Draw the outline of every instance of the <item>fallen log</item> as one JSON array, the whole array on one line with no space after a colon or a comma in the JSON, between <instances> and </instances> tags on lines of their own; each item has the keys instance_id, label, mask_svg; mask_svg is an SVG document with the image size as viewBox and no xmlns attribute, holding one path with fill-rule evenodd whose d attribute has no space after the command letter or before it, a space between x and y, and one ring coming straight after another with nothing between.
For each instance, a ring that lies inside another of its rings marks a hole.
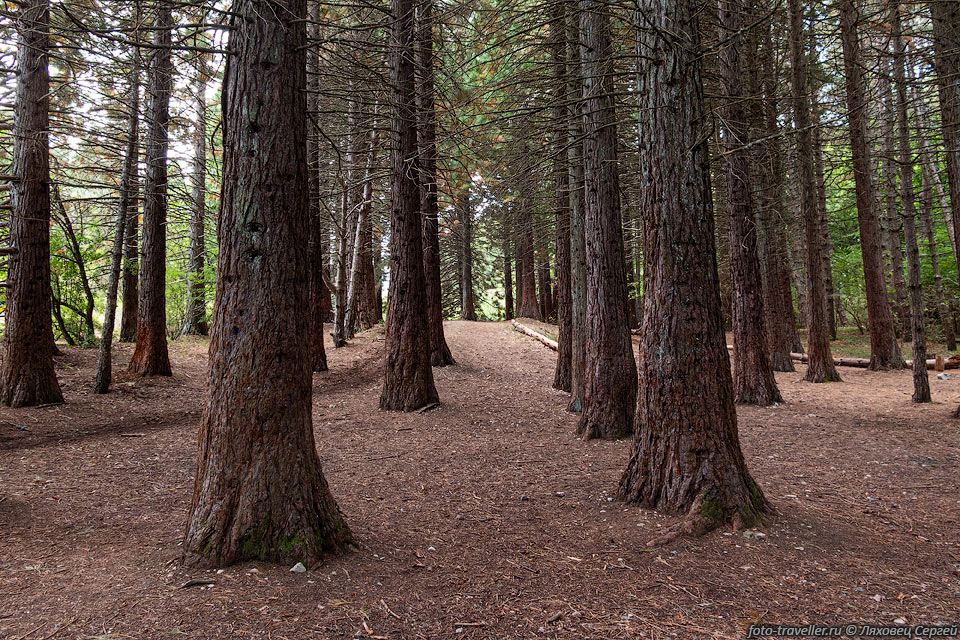
<instances>
[{"instance_id":1,"label":"fallen log","mask_svg":"<svg viewBox=\"0 0 960 640\"><path fill-rule=\"evenodd\" d=\"M833 359L835 365L860 368L868 368L871 360L863 358L842 357ZM943 361L941 356L942 366L946 369L955 369L960 368L960 359L951 359ZM808 362L809 355L792 352L790 355L793 360L803 363ZM937 370L937 359L933 358L926 360L927 370ZM904 360L906 368L912 367L912 360ZM733 351L733 345L726 345L729 351Z\"/></svg>"},{"instance_id":2,"label":"fallen log","mask_svg":"<svg viewBox=\"0 0 960 640\"><path fill-rule=\"evenodd\" d=\"M512 326L518 331L536 339L543 344L556 352L558 349L558 343L555 341L512 319L511 321Z\"/></svg>"}]
</instances>

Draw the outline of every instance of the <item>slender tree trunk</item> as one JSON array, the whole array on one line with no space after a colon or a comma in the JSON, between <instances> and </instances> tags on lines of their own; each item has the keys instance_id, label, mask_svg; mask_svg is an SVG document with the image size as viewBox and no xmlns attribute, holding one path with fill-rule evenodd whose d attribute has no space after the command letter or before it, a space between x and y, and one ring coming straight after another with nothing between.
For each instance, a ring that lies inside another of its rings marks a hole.
<instances>
[{"instance_id":1,"label":"slender tree trunk","mask_svg":"<svg viewBox=\"0 0 960 640\"><path fill-rule=\"evenodd\" d=\"M540 260L538 267L539 293L540 294L539 301L540 316L543 320L548 322L553 319L553 296L551 283L549 259L546 257Z\"/></svg>"},{"instance_id":2,"label":"slender tree trunk","mask_svg":"<svg viewBox=\"0 0 960 640\"><path fill-rule=\"evenodd\" d=\"M933 194L932 163L927 163L925 159L921 168L921 182L922 186L920 214L925 238L930 259L935 288L935 292L942 330L947 350L953 352L956 348L956 338L953 317L944 291L933 222ZM922 130L918 135L923 136Z\"/></svg>"},{"instance_id":3,"label":"slender tree trunk","mask_svg":"<svg viewBox=\"0 0 960 640\"><path fill-rule=\"evenodd\" d=\"M138 269L139 247L138 237L139 225L139 201L138 197L139 185L139 179L135 176L131 188L131 199L124 237L124 253L122 279L123 285L121 304L121 321L119 337L120 342L134 342L136 338L136 329L138 321ZM137 154L139 157L139 140L137 146Z\"/></svg>"},{"instance_id":4,"label":"slender tree trunk","mask_svg":"<svg viewBox=\"0 0 960 640\"><path fill-rule=\"evenodd\" d=\"M554 159L554 200L556 227L555 259L556 263L556 286L558 333L558 354L553 385L555 389L570 392L571 386L572 335L571 264L570 199L569 176L566 148L567 138L566 124L567 118L566 96L567 90L566 57L566 30L563 2L555 2L552 10L550 20L550 38L552 71L554 79L552 116L554 120L552 135Z\"/></svg>"},{"instance_id":5,"label":"slender tree trunk","mask_svg":"<svg viewBox=\"0 0 960 640\"><path fill-rule=\"evenodd\" d=\"M519 264L518 268L519 288L519 300L517 313L518 317L524 317L538 320L542 319L537 297L536 282L536 276L532 206L525 196L520 197L520 223Z\"/></svg>"},{"instance_id":6,"label":"slender tree trunk","mask_svg":"<svg viewBox=\"0 0 960 640\"><path fill-rule=\"evenodd\" d=\"M73 263L75 264L86 303L82 309L71 307L81 318L82 326L79 336L79 343L85 347L91 346L95 340L95 330L93 316L95 308L95 301L87 272L83 253L79 243L78 237L73 227L72 222L60 194L59 186L54 183L52 194L60 214L56 219L67 240Z\"/></svg>"},{"instance_id":7,"label":"slender tree trunk","mask_svg":"<svg viewBox=\"0 0 960 640\"><path fill-rule=\"evenodd\" d=\"M889 69L885 63L880 72L880 91L884 104L882 120L883 152L883 180L884 186L886 235L895 299L893 306L897 321L897 331L906 341L910 336L910 315L906 282L904 278L903 252L901 242L901 217L897 207L897 178L895 126L896 122L896 114L889 76Z\"/></svg>"},{"instance_id":8,"label":"slender tree trunk","mask_svg":"<svg viewBox=\"0 0 960 640\"><path fill-rule=\"evenodd\" d=\"M504 291L505 295L504 304L504 318L508 321L513 319L514 315L513 280L511 265L512 265L512 252L510 240L511 231L508 227L506 219L503 223L503 257Z\"/></svg>"},{"instance_id":9,"label":"slender tree trunk","mask_svg":"<svg viewBox=\"0 0 960 640\"><path fill-rule=\"evenodd\" d=\"M640 396L636 412L636 434L630 459L618 485L620 499L674 514L686 514L682 523L666 537L679 533L700 534L729 521L742 528L756 525L769 508L763 494L747 470L739 444L730 362L725 343L716 260L707 133L710 127L703 110L702 61L698 19L699 5L695 0L641 0L641 53L649 62L640 82L640 147L648 161L642 165L641 215L643 222L645 291L639 379Z\"/></svg>"},{"instance_id":10,"label":"slender tree trunk","mask_svg":"<svg viewBox=\"0 0 960 640\"><path fill-rule=\"evenodd\" d=\"M960 3L952 2L948 0L932 0L929 4L933 30L934 60L940 106L942 138L945 154L948 187L952 207L955 213L960 211ZM960 215L952 215L953 236L956 243L960 244ZM960 274L960 257L957 258L957 269Z\"/></svg>"},{"instance_id":11,"label":"slender tree trunk","mask_svg":"<svg viewBox=\"0 0 960 640\"><path fill-rule=\"evenodd\" d=\"M140 261L140 280L136 347L129 365L129 370L142 376L172 376L167 346L166 325L166 228L167 206L167 168L169 103L173 85L171 49L172 35L172 3L168 0L159 0L157 5L154 38L155 47L150 69L147 127L146 176L144 186L143 232Z\"/></svg>"},{"instance_id":12,"label":"slender tree trunk","mask_svg":"<svg viewBox=\"0 0 960 640\"><path fill-rule=\"evenodd\" d=\"M723 39L732 38L720 52L722 94L724 101L727 212L730 223L729 238L731 270L733 279L734 387L735 402L763 406L783 402L768 357L760 264L757 249L757 233L752 192L747 105L745 100L744 77L747 71L743 58L742 32L746 9L738 0L719 0L719 20Z\"/></svg>"},{"instance_id":13,"label":"slender tree trunk","mask_svg":"<svg viewBox=\"0 0 960 640\"><path fill-rule=\"evenodd\" d=\"M6 317L0 359L0 403L14 407L21 407L62 402L63 398L54 369L51 314L50 251L49 89L48 61L50 12L48 0L22 0L18 17L17 84L14 125L13 180L10 187L12 212L10 232L11 249L7 277Z\"/></svg>"},{"instance_id":14,"label":"slender tree trunk","mask_svg":"<svg viewBox=\"0 0 960 640\"><path fill-rule=\"evenodd\" d=\"M460 222L460 251L459 260L461 304L461 319L468 321L477 321L473 276L472 226L473 218L469 187L467 187L459 194L456 205Z\"/></svg>"},{"instance_id":15,"label":"slender tree trunk","mask_svg":"<svg viewBox=\"0 0 960 640\"><path fill-rule=\"evenodd\" d=\"M891 33L895 48L894 71L898 136L898 160L900 167L900 188L905 242L908 264L912 338L914 391L912 398L915 403L931 402L931 398L926 363L926 332L921 280L919 251L916 230L916 205L913 186L914 168L909 129L906 71L906 45L901 33L900 9L898 0L886 0L890 11Z\"/></svg>"},{"instance_id":16,"label":"slender tree trunk","mask_svg":"<svg viewBox=\"0 0 960 640\"><path fill-rule=\"evenodd\" d=\"M318 93L320 65L319 48L315 43L307 49L307 106L308 114L306 128L307 134L308 208L308 272L309 294L308 298L310 331L309 336L311 369L314 373L328 371L328 366L324 342L324 321L329 311L330 294L324 281L324 258L323 254L324 236L321 214L321 195L319 145L320 131L316 120L319 116L319 97ZM308 0L310 22L307 28L308 39L314 40L320 37L321 0Z\"/></svg>"},{"instance_id":17,"label":"slender tree trunk","mask_svg":"<svg viewBox=\"0 0 960 640\"><path fill-rule=\"evenodd\" d=\"M800 204L803 217L807 251L806 266L808 321L808 351L809 360L805 380L812 382L828 382L841 380L833 362L829 340L828 307L824 282L822 253L823 245L820 230L814 167L813 146L806 52L803 47L801 10L799 0L788 0L791 61L791 85L798 146Z\"/></svg>"},{"instance_id":18,"label":"slender tree trunk","mask_svg":"<svg viewBox=\"0 0 960 640\"><path fill-rule=\"evenodd\" d=\"M626 311L627 294L620 203L610 18L607 4L599 0L580 0L580 49L583 78L584 159L586 264L587 278L585 331L586 343L584 403L576 434L583 438L620 439L632 433L637 390L637 375Z\"/></svg>"},{"instance_id":19,"label":"slender tree trunk","mask_svg":"<svg viewBox=\"0 0 960 640\"><path fill-rule=\"evenodd\" d=\"M347 290L347 301L344 328L347 339L354 339L355 332L359 294L363 272L367 270L363 267L365 241L364 234L369 232L373 201L373 191L372 176L376 154L377 132L375 120L371 129L361 196L361 201L357 203L358 213L352 250L349 284Z\"/></svg>"},{"instance_id":20,"label":"slender tree trunk","mask_svg":"<svg viewBox=\"0 0 960 640\"><path fill-rule=\"evenodd\" d=\"M244 0L233 3L229 46L230 56L224 78L224 169L220 216L218 281L210 353L209 395L199 436L199 454L194 491L183 547L187 562L220 566L247 560L313 564L327 553L345 551L352 538L323 476L313 435L309 349L303 349L310 336L308 261L309 192L306 149L307 127L305 48L306 0Z\"/></svg>"},{"instance_id":21,"label":"slender tree trunk","mask_svg":"<svg viewBox=\"0 0 960 640\"><path fill-rule=\"evenodd\" d=\"M111 251L111 264L103 326L99 347L97 372L93 388L93 393L102 394L108 392L112 378L112 347L118 291L124 247L124 238L131 209L134 202L136 177L138 166L139 102L139 82L140 70L139 49L134 47L132 55L128 104L128 128L124 162L121 175L118 211L114 237L114 244Z\"/></svg>"},{"instance_id":22,"label":"slender tree trunk","mask_svg":"<svg viewBox=\"0 0 960 640\"><path fill-rule=\"evenodd\" d=\"M422 218L420 208L420 193L417 179L418 161L414 69L415 37L413 0L391 0L391 90L392 174L390 234L390 279L385 344L386 351L384 384L380 402L381 409L411 411L439 401L431 366L431 350L422 247Z\"/></svg>"},{"instance_id":23,"label":"slender tree trunk","mask_svg":"<svg viewBox=\"0 0 960 640\"><path fill-rule=\"evenodd\" d=\"M422 239L427 303L427 315L431 365L440 367L455 364L444 334L443 321L440 252L435 98L434 75L433 0L417 0L417 60L420 76L417 84L418 126L420 153L420 206L423 217Z\"/></svg>"},{"instance_id":24,"label":"slender tree trunk","mask_svg":"<svg viewBox=\"0 0 960 640\"><path fill-rule=\"evenodd\" d=\"M870 370L902 368L903 364L886 290L880 232L868 150L867 106L864 88L858 31L859 12L855 0L841 0L839 4L850 140L855 183L856 199L871 345Z\"/></svg>"},{"instance_id":25,"label":"slender tree trunk","mask_svg":"<svg viewBox=\"0 0 960 640\"><path fill-rule=\"evenodd\" d=\"M198 54L193 88L196 112L196 120L194 124L194 148L193 169L191 179L191 216L189 234L188 280L186 313L181 335L206 335L208 331L206 316L206 288L204 278L205 247L206 189L206 91L207 75L205 54Z\"/></svg>"},{"instance_id":26,"label":"slender tree trunk","mask_svg":"<svg viewBox=\"0 0 960 640\"><path fill-rule=\"evenodd\" d=\"M566 41L568 65L567 88L567 154L569 178L571 293L571 397L568 411L581 412L583 408L586 374L586 291L587 287L585 234L582 138L583 124L582 107L582 77L579 47L579 0L565 0Z\"/></svg>"},{"instance_id":27,"label":"slender tree trunk","mask_svg":"<svg viewBox=\"0 0 960 640\"><path fill-rule=\"evenodd\" d=\"M782 146L778 137L780 132L775 52L771 33L772 21L768 19L762 23L762 33L759 53L761 59L757 82L760 104L755 107L760 135L767 140L759 146L757 162L761 184L760 198L761 206L760 218L764 243L763 259L765 324L767 331L767 352L774 371L793 372L794 368L790 353L799 340L794 312L790 281L790 267L786 237Z\"/></svg>"},{"instance_id":28,"label":"slender tree trunk","mask_svg":"<svg viewBox=\"0 0 960 640\"><path fill-rule=\"evenodd\" d=\"M814 150L814 163L816 187L817 220L818 232L821 243L821 272L823 276L825 294L827 303L826 314L830 339L835 340L837 336L837 326L841 315L839 301L839 296L835 288L832 267L832 258L834 250L829 230L826 206L826 189L822 147L822 128L820 120L820 108L817 102L813 101L812 115L813 119L812 137Z\"/></svg>"}]
</instances>

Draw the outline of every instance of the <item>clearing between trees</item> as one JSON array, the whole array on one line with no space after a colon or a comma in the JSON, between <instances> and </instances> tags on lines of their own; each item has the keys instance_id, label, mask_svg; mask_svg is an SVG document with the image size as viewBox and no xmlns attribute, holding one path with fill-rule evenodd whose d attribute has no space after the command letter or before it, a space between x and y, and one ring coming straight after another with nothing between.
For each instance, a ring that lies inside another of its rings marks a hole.
<instances>
[{"instance_id":1,"label":"clearing between trees","mask_svg":"<svg viewBox=\"0 0 960 640\"><path fill-rule=\"evenodd\" d=\"M843 369L844 385L802 383L805 367L775 377L787 404L770 407L737 406L746 464L777 512L763 534L725 530L651 549L646 543L672 522L656 513L612 500L631 447L629 441L578 440L567 394L552 389L556 354L505 323L446 322L444 331L458 364L433 371L443 404L426 412L400 413L379 411L384 345L379 329L365 332L344 348L327 351L331 371L313 376L314 427L325 476L354 534L358 550L294 574L285 566L246 562L220 571L180 568L182 538L194 479L197 431L205 398L207 343L193 337L169 344L174 378L140 378L126 372L132 346L118 344L116 393L94 396L88 389L97 363L94 351L68 348L56 370L69 404L40 408L0 409L0 473L6 480L0 512L0 638L85 638L513 638L539 636L566 638L742 638L748 623L950 623L960 607L960 499L955 478L960 459L957 423L945 418L960 399L959 379L931 379L933 404L912 403L911 373Z\"/></svg>"}]
</instances>

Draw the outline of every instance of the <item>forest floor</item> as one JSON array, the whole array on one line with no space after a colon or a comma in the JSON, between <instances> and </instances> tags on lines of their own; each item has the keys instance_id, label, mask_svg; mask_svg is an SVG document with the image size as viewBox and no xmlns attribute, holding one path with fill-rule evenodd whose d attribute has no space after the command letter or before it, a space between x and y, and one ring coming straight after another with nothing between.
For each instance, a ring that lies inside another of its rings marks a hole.
<instances>
[{"instance_id":1,"label":"forest floor","mask_svg":"<svg viewBox=\"0 0 960 640\"><path fill-rule=\"evenodd\" d=\"M445 331L458 365L434 371L443 405L420 415L378 411L383 343L377 330L362 335L346 348L328 351L332 370L314 377L314 413L318 445L326 476L355 535L360 550L296 575L288 567L249 562L217 573L179 568L180 542L192 488L197 428L204 400L206 344L196 339L171 343L174 378L135 380L123 372L113 394L90 395L96 351L69 348L57 362L67 405L0 412L0 638L11 640L163 638L670 638L744 638L749 623L956 623L960 617L960 451L959 422L948 418L960 400L960 374L943 381L931 376L934 404L918 406L910 403L910 373L842 369L843 384L812 385L801 381L802 371L776 374L787 404L768 408L740 407L740 432L748 466L778 512L761 535L725 530L651 549L646 544L670 519L611 500L631 447L629 442L582 442L573 437L576 416L565 411L566 395L550 389L556 354L503 323L449 322ZM116 365L122 371L132 350L120 345ZM196 578L216 584L182 588Z\"/></svg>"}]
</instances>

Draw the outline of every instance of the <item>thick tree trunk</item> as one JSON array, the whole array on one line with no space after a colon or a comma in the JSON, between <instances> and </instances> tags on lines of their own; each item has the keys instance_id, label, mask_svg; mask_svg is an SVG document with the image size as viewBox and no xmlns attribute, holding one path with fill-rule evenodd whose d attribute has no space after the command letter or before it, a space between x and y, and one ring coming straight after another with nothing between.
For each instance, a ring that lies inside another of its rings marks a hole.
<instances>
[{"instance_id":1,"label":"thick tree trunk","mask_svg":"<svg viewBox=\"0 0 960 640\"><path fill-rule=\"evenodd\" d=\"M320 133L316 120L319 110L319 97L318 93L320 65L319 48L314 44L307 49L307 139L308 203L308 272L309 294L308 298L310 331L309 336L311 369L314 373L328 371L328 366L324 342L324 324L329 308L330 295L323 278L324 262L323 252L324 232L321 215L320 160L318 153ZM320 37L321 0L308 0L310 23L307 28L308 37L312 40Z\"/></svg>"},{"instance_id":2,"label":"thick tree trunk","mask_svg":"<svg viewBox=\"0 0 960 640\"><path fill-rule=\"evenodd\" d=\"M720 58L725 127L724 144L726 163L726 203L729 221L729 243L733 290L732 311L734 342L734 402L764 406L782 402L768 357L760 265L757 249L757 233L751 183L751 175L747 105L745 101L744 76L747 70L743 61L742 29L745 25L745 7L737 0L719 0L719 22L723 39L732 38L721 51Z\"/></svg>"},{"instance_id":3,"label":"thick tree trunk","mask_svg":"<svg viewBox=\"0 0 960 640\"><path fill-rule=\"evenodd\" d=\"M233 4L229 48L231 54L224 78L224 171L220 215L218 281L210 350L209 396L199 436L199 456L194 491L183 547L187 562L219 566L247 560L313 564L327 553L345 551L352 538L322 474L312 428L311 377L308 343L311 325L307 271L309 211L306 145L305 36L306 0L239 0Z\"/></svg>"},{"instance_id":4,"label":"thick tree trunk","mask_svg":"<svg viewBox=\"0 0 960 640\"><path fill-rule=\"evenodd\" d=\"M876 208L877 200L872 179L868 148L867 106L864 87L858 30L859 13L855 0L840 0L840 16L850 140L855 183L857 212L859 227L871 347L870 369L902 368L903 364L886 290L880 230Z\"/></svg>"},{"instance_id":5,"label":"thick tree trunk","mask_svg":"<svg viewBox=\"0 0 960 640\"><path fill-rule=\"evenodd\" d=\"M135 208L134 203L136 178L138 167L139 97L139 50L135 47L132 54L128 103L128 128L124 162L121 175L117 220L114 235L114 244L111 251L111 263L103 327L99 347L97 372L93 388L93 393L102 394L108 392L112 378L112 349L118 289L121 273L125 234L131 208Z\"/></svg>"},{"instance_id":6,"label":"thick tree trunk","mask_svg":"<svg viewBox=\"0 0 960 640\"><path fill-rule=\"evenodd\" d=\"M417 59L420 76L417 86L417 101L419 113L420 177L420 205L423 217L422 241L426 292L427 316L431 365L440 367L455 364L444 334L443 322L439 230L435 94L434 83L433 22L432 9L434 0L419 0L417 7Z\"/></svg>"},{"instance_id":7,"label":"thick tree trunk","mask_svg":"<svg viewBox=\"0 0 960 640\"><path fill-rule=\"evenodd\" d=\"M414 59L415 39L413 0L391 0L392 25L390 54L391 72L391 93L392 173L390 235L390 275L385 344L385 378L380 403L381 409L411 411L439 401L431 366L431 350L422 247L422 217L420 209L420 193L417 181L418 157L415 105Z\"/></svg>"},{"instance_id":8,"label":"thick tree trunk","mask_svg":"<svg viewBox=\"0 0 960 640\"><path fill-rule=\"evenodd\" d=\"M627 294L620 203L610 18L607 4L598 0L580 0L580 50L583 78L584 159L586 264L587 276L585 332L586 346L584 402L576 433L583 438L620 439L632 433L637 390L636 369L626 312Z\"/></svg>"},{"instance_id":9,"label":"thick tree trunk","mask_svg":"<svg viewBox=\"0 0 960 640\"><path fill-rule=\"evenodd\" d=\"M0 357L0 404L19 407L62 402L63 398L54 369L51 314L50 254L49 87L48 57L50 12L48 0L25 0L20 3L18 19L17 82L13 136L14 140L11 192L11 253L9 257L7 278L6 319Z\"/></svg>"},{"instance_id":10,"label":"thick tree trunk","mask_svg":"<svg viewBox=\"0 0 960 640\"><path fill-rule=\"evenodd\" d=\"M794 116L797 132L797 149L799 168L799 196L806 241L806 275L808 318L808 352L810 359L804 380L812 382L829 382L842 380L833 363L829 338L828 307L824 281L822 256L823 244L820 230L814 167L810 101L808 93L807 53L803 46L803 35L800 0L788 0L791 68L791 82Z\"/></svg>"},{"instance_id":11,"label":"thick tree trunk","mask_svg":"<svg viewBox=\"0 0 960 640\"><path fill-rule=\"evenodd\" d=\"M129 370L142 376L172 376L167 346L166 327L166 259L167 171L169 104L173 85L171 49L172 35L172 3L168 0L160 0L157 5L154 38L154 52L150 68L147 126L146 175L144 186L143 230L140 260L138 314L136 346L129 365Z\"/></svg>"},{"instance_id":12,"label":"thick tree trunk","mask_svg":"<svg viewBox=\"0 0 960 640\"><path fill-rule=\"evenodd\" d=\"M710 126L704 115L698 16L699 4L693 0L641 0L642 26L641 55L651 61L641 79L640 148L648 160L642 167L641 215L643 220L645 293L639 381L640 396L636 413L637 430L630 459L619 483L619 498L673 514L687 514L682 523L666 537L678 533L699 534L730 521L740 528L756 525L769 508L762 492L747 470L739 444L730 362L724 340L715 247L707 134Z\"/></svg>"},{"instance_id":13,"label":"thick tree trunk","mask_svg":"<svg viewBox=\"0 0 960 640\"><path fill-rule=\"evenodd\" d=\"M206 113L207 107L205 94L207 81L206 58L204 54L198 54L193 88L196 112L196 120L194 124L194 148L193 169L191 177L191 217L189 231L187 303L184 324L180 335L206 335L208 331L206 316L206 288L204 278L205 247L206 189Z\"/></svg>"},{"instance_id":14,"label":"thick tree trunk","mask_svg":"<svg viewBox=\"0 0 960 640\"><path fill-rule=\"evenodd\" d=\"M558 355L553 384L554 389L570 392L571 387L572 334L571 265L570 200L569 175L566 148L567 141L566 120L567 111L566 102L567 85L566 70L566 30L563 2L555 2L550 18L551 60L554 82L552 115L554 119L553 139L554 167L554 200L556 227L555 259L556 263L556 287L558 331Z\"/></svg>"},{"instance_id":15,"label":"thick tree trunk","mask_svg":"<svg viewBox=\"0 0 960 640\"><path fill-rule=\"evenodd\" d=\"M908 262L913 362L914 391L912 398L915 403L931 402L930 388L926 366L926 332L921 281L920 261L916 230L916 205L913 186L914 168L909 128L906 71L906 45L901 33L900 9L898 0L887 0L892 28L891 33L895 48L894 71L898 136L898 160L900 167L900 188L905 244Z\"/></svg>"}]
</instances>

